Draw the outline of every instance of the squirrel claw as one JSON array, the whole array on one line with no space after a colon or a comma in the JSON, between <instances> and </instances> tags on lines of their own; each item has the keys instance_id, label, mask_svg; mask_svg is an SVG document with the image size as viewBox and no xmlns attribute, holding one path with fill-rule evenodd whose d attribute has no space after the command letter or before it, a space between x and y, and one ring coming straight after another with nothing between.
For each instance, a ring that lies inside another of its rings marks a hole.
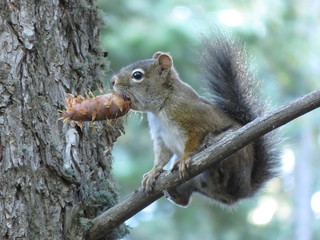
<instances>
[{"instance_id":1,"label":"squirrel claw","mask_svg":"<svg viewBox=\"0 0 320 240\"><path fill-rule=\"evenodd\" d=\"M173 172L179 169L179 161L176 161L173 166L171 170L171 172Z\"/></svg>"},{"instance_id":2,"label":"squirrel claw","mask_svg":"<svg viewBox=\"0 0 320 240\"><path fill-rule=\"evenodd\" d=\"M141 184L142 184L143 190L147 192L151 192L153 189L155 185L155 184L157 177L164 171L161 169L153 168L152 170L147 173L144 174L143 177Z\"/></svg>"},{"instance_id":3,"label":"squirrel claw","mask_svg":"<svg viewBox=\"0 0 320 240\"><path fill-rule=\"evenodd\" d=\"M184 160L184 161L179 160L177 161L176 161L171 171L172 172L176 170L180 171L179 172L179 174L180 178L184 180L185 179L189 176L188 168L189 164L189 161L188 160Z\"/></svg>"}]
</instances>

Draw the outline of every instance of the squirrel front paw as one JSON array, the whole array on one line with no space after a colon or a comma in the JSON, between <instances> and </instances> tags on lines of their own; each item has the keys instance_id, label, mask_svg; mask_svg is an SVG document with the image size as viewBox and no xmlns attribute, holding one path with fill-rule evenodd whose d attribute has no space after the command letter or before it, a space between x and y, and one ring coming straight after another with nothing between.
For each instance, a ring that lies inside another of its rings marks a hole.
<instances>
[{"instance_id":1,"label":"squirrel front paw","mask_svg":"<svg viewBox=\"0 0 320 240\"><path fill-rule=\"evenodd\" d=\"M181 179L185 180L188 175L189 175L188 168L190 164L190 161L188 159L182 158L181 159L175 162L173 167L172 170L173 171L177 170L179 171L179 175Z\"/></svg>"},{"instance_id":2,"label":"squirrel front paw","mask_svg":"<svg viewBox=\"0 0 320 240\"><path fill-rule=\"evenodd\" d=\"M157 177L163 172L163 169L153 168L152 170L147 173L143 175L143 178L141 183L144 191L151 192L153 189L154 188Z\"/></svg>"}]
</instances>

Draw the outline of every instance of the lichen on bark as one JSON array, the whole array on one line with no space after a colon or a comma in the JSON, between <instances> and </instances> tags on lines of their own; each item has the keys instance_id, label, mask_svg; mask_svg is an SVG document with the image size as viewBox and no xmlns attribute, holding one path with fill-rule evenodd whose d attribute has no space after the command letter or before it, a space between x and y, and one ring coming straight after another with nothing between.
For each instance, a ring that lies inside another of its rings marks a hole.
<instances>
[{"instance_id":1,"label":"lichen on bark","mask_svg":"<svg viewBox=\"0 0 320 240\"><path fill-rule=\"evenodd\" d=\"M110 207L119 200L114 181L111 176L111 151L113 143L121 133L121 124L111 127L106 124L97 124L94 130L85 124L83 130L58 121L59 115L58 110L63 108L66 92L82 94L86 90L101 87L105 63L102 52L99 47L99 36L101 21L100 15L94 1L88 0L75 1L57 0L35 1L37 0L17 1L2 0L0 4L0 149L0 239L84 239L80 222L94 217L98 212ZM122 226L106 237L110 239L117 239L125 234L126 228Z\"/></svg>"}]
</instances>

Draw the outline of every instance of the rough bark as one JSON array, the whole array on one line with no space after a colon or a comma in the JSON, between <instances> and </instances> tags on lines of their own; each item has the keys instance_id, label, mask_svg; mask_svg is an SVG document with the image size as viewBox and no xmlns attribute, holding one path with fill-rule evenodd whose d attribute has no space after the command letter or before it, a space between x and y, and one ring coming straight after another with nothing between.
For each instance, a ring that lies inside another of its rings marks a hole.
<instances>
[{"instance_id":1,"label":"rough bark","mask_svg":"<svg viewBox=\"0 0 320 240\"><path fill-rule=\"evenodd\" d=\"M66 125L58 121L59 115L58 110L63 108L66 92L83 94L86 89L94 90L97 86L101 86L103 54L98 48L100 19L94 1L86 0L48 0L44 1L30 0L18 1L2 0L0 6L0 153L0 239L83 239L83 231L89 228L87 219L95 217L97 213L114 205L118 198L110 172L111 158L110 153L113 143L120 134L121 126L109 127L105 124L98 124L94 129L85 124L82 131L70 124ZM118 228L105 238L116 239L125 233L125 228Z\"/></svg>"}]
</instances>

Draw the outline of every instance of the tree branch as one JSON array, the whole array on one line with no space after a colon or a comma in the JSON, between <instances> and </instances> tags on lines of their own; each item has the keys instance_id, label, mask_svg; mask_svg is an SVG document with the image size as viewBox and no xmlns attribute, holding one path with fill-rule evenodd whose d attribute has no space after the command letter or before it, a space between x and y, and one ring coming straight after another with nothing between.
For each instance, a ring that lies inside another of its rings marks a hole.
<instances>
[{"instance_id":1,"label":"tree branch","mask_svg":"<svg viewBox=\"0 0 320 240\"><path fill-rule=\"evenodd\" d=\"M215 162L219 161L225 158L251 142L255 139L271 131L308 112L320 106L320 89L308 94L278 109L258 118L234 132L225 136L221 141L196 154L192 159L189 169L190 174L189 179L199 174L209 167ZM158 178L153 192L149 195L140 188L131 194L128 198L114 206L92 220L92 226L87 232L87 239L91 240L101 238L114 228L128 219L163 195L162 191L169 188L175 187L181 184L182 182L177 171L173 172L165 171Z\"/></svg>"}]
</instances>

